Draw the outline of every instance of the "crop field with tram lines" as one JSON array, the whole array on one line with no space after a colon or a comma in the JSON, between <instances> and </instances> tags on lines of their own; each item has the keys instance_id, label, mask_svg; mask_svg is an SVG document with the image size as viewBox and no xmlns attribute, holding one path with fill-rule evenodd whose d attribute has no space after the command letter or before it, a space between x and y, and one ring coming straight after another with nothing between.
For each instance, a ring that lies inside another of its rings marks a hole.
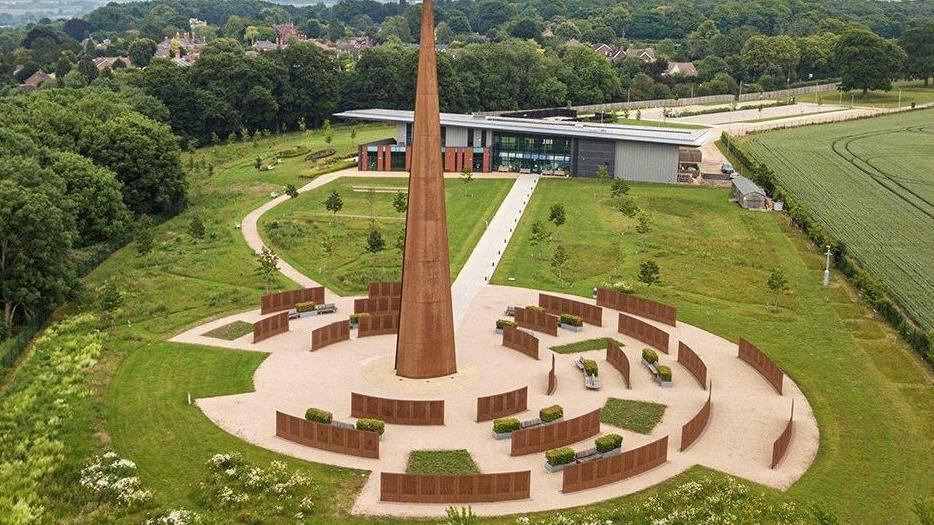
<instances>
[{"instance_id":1,"label":"crop field with tram lines","mask_svg":"<svg viewBox=\"0 0 934 525\"><path fill-rule=\"evenodd\" d=\"M879 279L907 313L926 330L934 330L934 163L930 160L934 147L934 108L875 118L782 130L745 137L741 140L752 155L772 169L781 185L808 209L830 234L844 243L848 251Z\"/></svg>"}]
</instances>

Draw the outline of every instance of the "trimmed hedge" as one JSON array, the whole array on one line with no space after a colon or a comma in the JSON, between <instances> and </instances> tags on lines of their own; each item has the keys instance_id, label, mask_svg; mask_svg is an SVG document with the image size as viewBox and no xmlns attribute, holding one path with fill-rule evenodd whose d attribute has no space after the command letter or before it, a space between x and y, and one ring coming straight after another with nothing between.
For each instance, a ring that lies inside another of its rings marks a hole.
<instances>
[{"instance_id":1,"label":"trimmed hedge","mask_svg":"<svg viewBox=\"0 0 934 525\"><path fill-rule=\"evenodd\" d=\"M553 466L563 465L572 463L575 459L575 451L569 447L561 447L559 448L553 449L546 451L545 456L547 463Z\"/></svg>"},{"instance_id":2,"label":"trimmed hedge","mask_svg":"<svg viewBox=\"0 0 934 525\"><path fill-rule=\"evenodd\" d=\"M385 424L381 419L361 418L356 421L356 428L359 430L374 432L381 435L385 432Z\"/></svg>"},{"instance_id":3,"label":"trimmed hedge","mask_svg":"<svg viewBox=\"0 0 934 525\"><path fill-rule=\"evenodd\" d=\"M784 201L785 207L794 225L801 229L817 248L823 252L825 246L831 246L834 265L846 276L873 308L879 314L929 363L934 363L934 331L925 331L914 324L898 307L880 281L853 258L848 255L844 244L830 236L809 213L804 205L800 204L777 181L772 170L758 161L748 153L727 133L723 133L719 142L748 177L764 188L773 199Z\"/></svg>"},{"instance_id":4,"label":"trimmed hedge","mask_svg":"<svg viewBox=\"0 0 934 525\"><path fill-rule=\"evenodd\" d=\"M528 310L544 313L546 312L545 308L535 305L529 305L525 307Z\"/></svg>"},{"instance_id":5,"label":"trimmed hedge","mask_svg":"<svg viewBox=\"0 0 934 525\"><path fill-rule=\"evenodd\" d=\"M502 329L506 327L510 327L514 328L517 326L515 322L511 320L505 319L498 319L496 322L496 328L498 329Z\"/></svg>"},{"instance_id":6,"label":"trimmed hedge","mask_svg":"<svg viewBox=\"0 0 934 525\"><path fill-rule=\"evenodd\" d=\"M318 160L333 155L335 152L335 150L331 148L325 148L308 154L305 158L305 160L310 161Z\"/></svg>"},{"instance_id":7,"label":"trimmed hedge","mask_svg":"<svg viewBox=\"0 0 934 525\"><path fill-rule=\"evenodd\" d=\"M539 413L539 417L542 422L545 423L551 422L559 419L563 417L563 408L559 405L553 405L548 407L542 408Z\"/></svg>"},{"instance_id":8,"label":"trimmed hedge","mask_svg":"<svg viewBox=\"0 0 934 525\"><path fill-rule=\"evenodd\" d=\"M583 319L579 316L570 314L562 313L560 316L560 321L561 323L577 327L583 327Z\"/></svg>"},{"instance_id":9,"label":"trimmed hedge","mask_svg":"<svg viewBox=\"0 0 934 525\"><path fill-rule=\"evenodd\" d=\"M316 304L311 301L306 302L300 302L295 304L295 308L296 312L302 313L303 312L307 312L315 310Z\"/></svg>"},{"instance_id":10,"label":"trimmed hedge","mask_svg":"<svg viewBox=\"0 0 934 525\"><path fill-rule=\"evenodd\" d=\"M506 433L510 433L520 428L520 421L514 417L510 417L506 418L501 418L493 420L493 432L499 434Z\"/></svg>"},{"instance_id":11,"label":"trimmed hedge","mask_svg":"<svg viewBox=\"0 0 934 525\"><path fill-rule=\"evenodd\" d=\"M657 367L658 376L661 381L670 382L672 379L672 375L671 368L664 365L662 365Z\"/></svg>"},{"instance_id":12,"label":"trimmed hedge","mask_svg":"<svg viewBox=\"0 0 934 525\"><path fill-rule=\"evenodd\" d=\"M331 424L332 420L332 413L324 410L312 407L306 410L305 419L309 421L313 421L326 424Z\"/></svg>"},{"instance_id":13,"label":"trimmed hedge","mask_svg":"<svg viewBox=\"0 0 934 525\"><path fill-rule=\"evenodd\" d=\"M598 376L598 365L595 360L587 359L582 359L581 362L584 368L585 374L589 376Z\"/></svg>"},{"instance_id":14,"label":"trimmed hedge","mask_svg":"<svg viewBox=\"0 0 934 525\"><path fill-rule=\"evenodd\" d=\"M595 447L598 452L605 453L621 447L623 439L621 435L613 433L599 437L595 441Z\"/></svg>"},{"instance_id":15,"label":"trimmed hedge","mask_svg":"<svg viewBox=\"0 0 934 525\"><path fill-rule=\"evenodd\" d=\"M654 364L658 363L658 355L656 351L650 348L644 348L642 351L642 358L649 363Z\"/></svg>"},{"instance_id":16,"label":"trimmed hedge","mask_svg":"<svg viewBox=\"0 0 934 525\"><path fill-rule=\"evenodd\" d=\"M307 146L302 145L298 145L291 148L277 152L280 158L291 158L300 156L308 154L310 150Z\"/></svg>"},{"instance_id":17,"label":"trimmed hedge","mask_svg":"<svg viewBox=\"0 0 934 525\"><path fill-rule=\"evenodd\" d=\"M358 313L350 314L349 319L351 324L357 324L359 320L360 317L367 316L370 314L366 312L362 312L364 313Z\"/></svg>"}]
</instances>

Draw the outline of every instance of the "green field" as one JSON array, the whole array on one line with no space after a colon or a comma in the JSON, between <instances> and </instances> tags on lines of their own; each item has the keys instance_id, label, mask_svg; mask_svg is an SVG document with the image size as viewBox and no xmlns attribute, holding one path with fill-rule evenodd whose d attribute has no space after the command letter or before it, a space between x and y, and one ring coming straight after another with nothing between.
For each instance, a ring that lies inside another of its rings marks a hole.
<instances>
[{"instance_id":1,"label":"green field","mask_svg":"<svg viewBox=\"0 0 934 525\"><path fill-rule=\"evenodd\" d=\"M749 136L741 140L754 157L774 171L777 181L821 223L833 237L844 242L849 253L881 280L884 285L913 319L928 330L934 329L934 182L931 153L934 142L934 109L840 123L783 130Z\"/></svg>"},{"instance_id":2,"label":"green field","mask_svg":"<svg viewBox=\"0 0 934 525\"><path fill-rule=\"evenodd\" d=\"M412 474L473 474L479 471L469 452L463 448L455 450L417 450L410 453L407 464L406 472Z\"/></svg>"},{"instance_id":3,"label":"green field","mask_svg":"<svg viewBox=\"0 0 934 525\"><path fill-rule=\"evenodd\" d=\"M270 210L260 220L260 231L264 241L281 257L298 270L340 294L346 295L365 292L368 282L399 280L401 274L401 242L405 221L404 213L396 212L392 205L396 193L356 191L352 187L406 188L408 179L397 177L375 177L371 178L342 178L305 193ZM466 186L459 179L446 179L447 209L451 275L455 277L462 267L485 229L486 222L492 218L513 183L511 179L475 179ZM367 239L371 226L371 217L375 217L376 226L385 240L386 249L376 253L366 252ZM325 209L324 202L331 191L338 191L343 201L343 209L334 217ZM326 255L324 239L330 239L330 254Z\"/></svg>"},{"instance_id":4,"label":"green field","mask_svg":"<svg viewBox=\"0 0 934 525\"><path fill-rule=\"evenodd\" d=\"M891 91L869 91L864 98L862 91L852 91L846 92L834 91L796 95L796 102L804 102L848 105L883 108L909 107L912 102L919 104L924 104L934 102L934 85L924 86L924 82L919 80L894 82Z\"/></svg>"},{"instance_id":5,"label":"green field","mask_svg":"<svg viewBox=\"0 0 934 525\"><path fill-rule=\"evenodd\" d=\"M657 403L632 400L625 400L614 398L608 398L601 412L601 422L609 425L643 434L649 434L656 425L662 420L666 407L665 405Z\"/></svg>"},{"instance_id":6,"label":"green field","mask_svg":"<svg viewBox=\"0 0 934 525\"><path fill-rule=\"evenodd\" d=\"M827 505L845 523L913 523L911 507L917 498L934 493L934 431L934 392L929 374L898 335L865 307L854 304L857 295L836 272L829 288L820 286L823 258L800 232L792 229L784 215L746 212L730 201L726 189L635 184L629 195L649 219L649 232L637 233L637 220L619 212L607 186L595 181L545 179L541 181L492 280L496 284L534 287L589 296L593 286L602 282L624 280L634 283L637 293L678 307L678 318L736 342L741 335L758 344L803 389L814 410L821 432L821 448L811 468L786 494L799 503ZM530 244L531 224L537 220L546 221L551 206L557 202L574 211L544 248ZM771 269L781 267L790 283L790 292L781 297L777 314L765 307L772 297L766 284ZM636 281L640 262L653 258L660 268L661 284L646 286ZM560 242L570 256L560 280L551 267L552 253Z\"/></svg>"}]
</instances>

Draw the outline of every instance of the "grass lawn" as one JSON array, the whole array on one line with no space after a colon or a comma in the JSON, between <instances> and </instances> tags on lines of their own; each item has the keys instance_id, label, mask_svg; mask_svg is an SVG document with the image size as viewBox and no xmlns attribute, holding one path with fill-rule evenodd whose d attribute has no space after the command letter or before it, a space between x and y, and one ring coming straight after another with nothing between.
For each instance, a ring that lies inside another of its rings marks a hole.
<instances>
[{"instance_id":1,"label":"grass lawn","mask_svg":"<svg viewBox=\"0 0 934 525\"><path fill-rule=\"evenodd\" d=\"M652 127L671 128L694 129L704 129L710 127L705 125L683 122L639 119L631 118L627 119L620 117L615 120L613 124L632 126L641 126ZM632 114L636 113L633 109Z\"/></svg>"},{"instance_id":2,"label":"grass lawn","mask_svg":"<svg viewBox=\"0 0 934 525\"><path fill-rule=\"evenodd\" d=\"M894 82L891 91L869 91L864 98L861 91L851 91L847 92L833 91L818 93L801 94L796 96L796 102L805 102L849 105L851 103L856 106L864 106L882 108L894 108L899 107L899 90L901 94L901 107L910 106L911 102L922 104L934 102L934 85L924 86L924 82L920 80Z\"/></svg>"},{"instance_id":3,"label":"grass lawn","mask_svg":"<svg viewBox=\"0 0 934 525\"><path fill-rule=\"evenodd\" d=\"M463 448L455 450L417 450L410 453L405 473L414 474L469 474L480 473L469 452Z\"/></svg>"},{"instance_id":4,"label":"grass lawn","mask_svg":"<svg viewBox=\"0 0 934 525\"><path fill-rule=\"evenodd\" d=\"M404 213L396 212L392 204L397 192L379 192L353 191L353 185L403 189L407 187L407 178L375 177L371 178L341 178L273 208L260 219L260 231L266 243L284 259L300 271L338 293L346 295L365 292L369 282L398 280L401 276L401 243L405 220ZM510 179L474 179L467 188L459 179L445 179L451 278L456 277L485 229L486 221L490 220L513 184ZM387 247L374 255L366 250L371 221L370 217L376 217L377 228L382 235ZM343 208L335 217L325 209L324 202L331 191L338 191L343 201Z\"/></svg>"},{"instance_id":5,"label":"grass lawn","mask_svg":"<svg viewBox=\"0 0 934 525\"><path fill-rule=\"evenodd\" d=\"M756 343L803 389L814 409L820 428L821 446L813 466L787 493L802 504L821 503L836 512L844 523L906 523L913 519L911 508L917 498L934 493L934 431L934 392L931 375L897 334L858 302L857 296L836 272L829 287L820 286L824 259L782 214L744 212L729 200L729 190L655 185L634 185L629 195L648 216L649 232L637 234L637 221L618 213L609 195L609 187L596 181L542 179L492 280L496 284L523 286L590 296L592 286L602 282L624 280L637 284L636 293L678 307L679 319L735 341L742 335ZM550 205L562 202L568 211L567 220L544 249L529 243L532 222L547 220ZM764 307L771 297L766 283L771 269L782 267L792 290L782 298L778 314ZM639 263L653 258L660 267L661 284L649 287L637 282ZM560 242L570 256L559 280L551 266L552 253Z\"/></svg>"},{"instance_id":6,"label":"grass lawn","mask_svg":"<svg viewBox=\"0 0 934 525\"><path fill-rule=\"evenodd\" d=\"M228 340L234 340L253 332L253 324L242 321L235 321L235 322L216 328L203 334L203 336Z\"/></svg>"},{"instance_id":7,"label":"grass lawn","mask_svg":"<svg viewBox=\"0 0 934 525\"><path fill-rule=\"evenodd\" d=\"M666 406L658 403L612 398L607 399L601 413L601 422L623 429L630 430L642 434L649 434L652 430L662 419Z\"/></svg>"},{"instance_id":8,"label":"grass lawn","mask_svg":"<svg viewBox=\"0 0 934 525\"><path fill-rule=\"evenodd\" d=\"M606 349L609 338L595 338L562 345L553 346L549 348L554 352L560 354L567 354L576 353L593 350ZM621 347L625 346L623 343L617 340L613 339Z\"/></svg>"}]
</instances>

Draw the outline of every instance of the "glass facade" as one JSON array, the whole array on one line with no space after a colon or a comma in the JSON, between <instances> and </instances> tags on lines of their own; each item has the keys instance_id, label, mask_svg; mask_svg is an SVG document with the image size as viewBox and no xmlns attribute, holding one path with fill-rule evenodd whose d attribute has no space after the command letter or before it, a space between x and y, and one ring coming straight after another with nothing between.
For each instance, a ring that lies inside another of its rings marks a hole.
<instances>
[{"instance_id":1,"label":"glass facade","mask_svg":"<svg viewBox=\"0 0 934 525\"><path fill-rule=\"evenodd\" d=\"M494 171L504 166L508 171L536 173L562 171L570 171L572 150L572 139L560 137L528 135L508 132L498 132L494 131L492 147L492 167Z\"/></svg>"}]
</instances>

